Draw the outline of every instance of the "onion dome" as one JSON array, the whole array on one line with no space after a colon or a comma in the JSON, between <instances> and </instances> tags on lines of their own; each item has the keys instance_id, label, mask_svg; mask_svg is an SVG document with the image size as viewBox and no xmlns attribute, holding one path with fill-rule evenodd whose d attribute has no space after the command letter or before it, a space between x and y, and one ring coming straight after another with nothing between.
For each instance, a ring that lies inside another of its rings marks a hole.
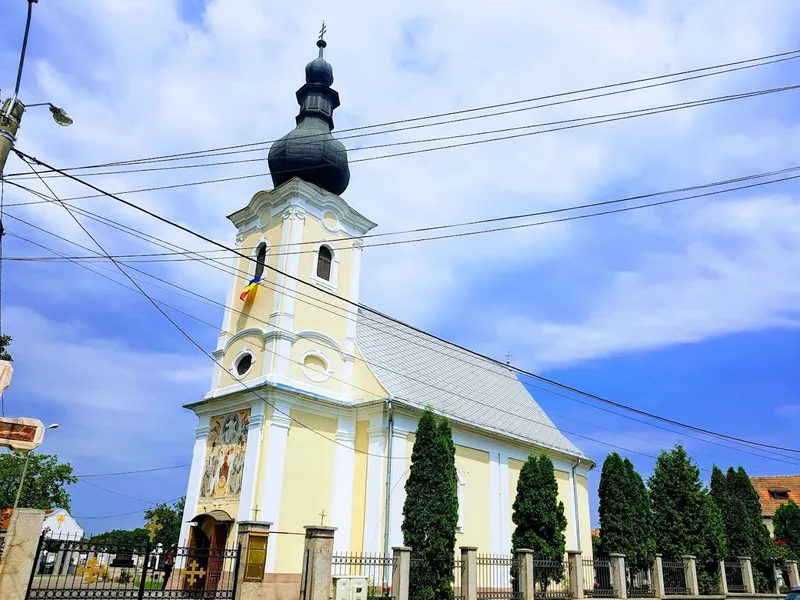
<instances>
[{"instance_id":1,"label":"onion dome","mask_svg":"<svg viewBox=\"0 0 800 600\"><path fill-rule=\"evenodd\" d=\"M340 104L338 93L330 87L334 80L332 67L324 58L325 40L320 38L317 42L320 55L305 67L306 83L295 94L301 110L296 118L297 127L273 144L269 151L268 162L273 184L277 187L295 177L316 185L334 194L338 195L345 191L349 183L350 176L346 150L343 144L330 134L334 127L332 113Z\"/></svg>"}]
</instances>

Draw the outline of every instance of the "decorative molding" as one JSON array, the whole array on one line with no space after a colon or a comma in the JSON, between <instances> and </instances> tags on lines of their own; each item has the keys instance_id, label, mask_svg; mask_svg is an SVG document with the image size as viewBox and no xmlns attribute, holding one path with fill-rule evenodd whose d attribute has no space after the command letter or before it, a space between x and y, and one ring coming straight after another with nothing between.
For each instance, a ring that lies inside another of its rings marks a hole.
<instances>
[{"instance_id":1,"label":"decorative molding","mask_svg":"<svg viewBox=\"0 0 800 600\"><path fill-rule=\"evenodd\" d=\"M317 350L309 350L302 355L299 362L302 371L309 380L316 383L322 383L330 379L333 374L333 372L330 366L330 362L324 354ZM316 357L324 363L325 369L324 373L318 372L306 367L305 360L311 356Z\"/></svg>"},{"instance_id":2,"label":"decorative molding","mask_svg":"<svg viewBox=\"0 0 800 600\"><path fill-rule=\"evenodd\" d=\"M258 337L261 342L265 341L269 334L266 329L259 327L249 327L241 330L229 337L222 352L227 352L231 345L240 340L248 336L254 335Z\"/></svg>"},{"instance_id":3,"label":"decorative molding","mask_svg":"<svg viewBox=\"0 0 800 600\"><path fill-rule=\"evenodd\" d=\"M202 427L198 427L195 431L195 439L198 440L207 438L211 428L207 425Z\"/></svg>"},{"instance_id":4,"label":"decorative molding","mask_svg":"<svg viewBox=\"0 0 800 600\"><path fill-rule=\"evenodd\" d=\"M251 372L257 361L255 351L248 347L244 347L232 360L228 370L232 377L237 380L242 380ZM247 370L243 373L239 375L237 368L238 363L244 356L249 354L251 357L251 363Z\"/></svg>"},{"instance_id":5,"label":"decorative molding","mask_svg":"<svg viewBox=\"0 0 800 600\"><path fill-rule=\"evenodd\" d=\"M328 345L340 355L343 360L354 359L354 355L348 355L337 341L332 337L318 330L305 330L298 332L293 336L292 343L296 343L299 339L311 339Z\"/></svg>"},{"instance_id":6,"label":"decorative molding","mask_svg":"<svg viewBox=\"0 0 800 600\"><path fill-rule=\"evenodd\" d=\"M383 438L385 437L386 427L382 426L372 426L367 428L367 432L368 436L371 440L378 437Z\"/></svg>"}]
</instances>

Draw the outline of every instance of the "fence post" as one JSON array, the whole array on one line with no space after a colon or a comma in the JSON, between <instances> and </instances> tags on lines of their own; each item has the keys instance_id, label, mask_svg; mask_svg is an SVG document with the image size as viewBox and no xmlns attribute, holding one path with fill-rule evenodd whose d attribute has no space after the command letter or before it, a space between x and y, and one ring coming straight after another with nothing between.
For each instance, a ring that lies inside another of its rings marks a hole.
<instances>
[{"instance_id":1,"label":"fence post","mask_svg":"<svg viewBox=\"0 0 800 600\"><path fill-rule=\"evenodd\" d=\"M752 568L751 559L750 557L738 557L741 566L743 582L745 587L745 592L749 594L755 594L755 588Z\"/></svg>"},{"instance_id":2,"label":"fence post","mask_svg":"<svg viewBox=\"0 0 800 600\"><path fill-rule=\"evenodd\" d=\"M610 553L612 577L612 584L616 593L616 598L623 599L627 599L626 571L625 568L625 557L623 554L615 553Z\"/></svg>"},{"instance_id":3,"label":"fence post","mask_svg":"<svg viewBox=\"0 0 800 600\"><path fill-rule=\"evenodd\" d=\"M662 554L656 554L653 566L652 581L655 597L663 598L666 596L663 569Z\"/></svg>"},{"instance_id":4,"label":"fence post","mask_svg":"<svg viewBox=\"0 0 800 600\"><path fill-rule=\"evenodd\" d=\"M684 555L682 558L684 569L685 580L689 595L694 596L699 596L699 586L696 565L696 557L692 555Z\"/></svg>"},{"instance_id":5,"label":"fence post","mask_svg":"<svg viewBox=\"0 0 800 600\"><path fill-rule=\"evenodd\" d=\"M410 562L411 552L412 548L399 546L392 548L393 558L392 583L392 594L393 600L408 600L409 596Z\"/></svg>"},{"instance_id":6,"label":"fence post","mask_svg":"<svg viewBox=\"0 0 800 600\"><path fill-rule=\"evenodd\" d=\"M584 597L583 566L582 552L571 550L568 552L569 578L571 595L574 600L579 600Z\"/></svg>"},{"instance_id":7,"label":"fence post","mask_svg":"<svg viewBox=\"0 0 800 600\"><path fill-rule=\"evenodd\" d=\"M781 588L780 584L783 576L781 571L780 564L776 562L772 564L773 583L774 591L775 595L780 595Z\"/></svg>"},{"instance_id":8,"label":"fence post","mask_svg":"<svg viewBox=\"0 0 800 600\"><path fill-rule=\"evenodd\" d=\"M304 558L301 579L301 600L330 600L332 585L332 561L335 527L325 526L305 526L305 539Z\"/></svg>"},{"instance_id":9,"label":"fence post","mask_svg":"<svg viewBox=\"0 0 800 600\"><path fill-rule=\"evenodd\" d=\"M787 560L786 564L788 568L789 576L789 584L792 588L796 587L800 587L800 574L798 571L798 565L797 561L793 560Z\"/></svg>"},{"instance_id":10,"label":"fence post","mask_svg":"<svg viewBox=\"0 0 800 600\"><path fill-rule=\"evenodd\" d=\"M39 556L40 542L42 538L42 526L44 519L44 511L32 509L15 509L12 514L11 520L5 540L2 560L3 564L0 580L0 597L4 600L21 600L25 598L28 587L33 578L34 572Z\"/></svg>"},{"instance_id":11,"label":"fence post","mask_svg":"<svg viewBox=\"0 0 800 600\"><path fill-rule=\"evenodd\" d=\"M535 581L534 576L533 551L530 549L516 549L515 558L517 562L517 580L522 600L534 600Z\"/></svg>"},{"instance_id":12,"label":"fence post","mask_svg":"<svg viewBox=\"0 0 800 600\"><path fill-rule=\"evenodd\" d=\"M728 588L726 570L726 564L724 559L721 559L719 562L720 581L721 595L727 596L729 592Z\"/></svg>"},{"instance_id":13,"label":"fence post","mask_svg":"<svg viewBox=\"0 0 800 600\"><path fill-rule=\"evenodd\" d=\"M461 573L461 595L464 600L477 600L477 547L465 546L460 547L462 568Z\"/></svg>"},{"instance_id":14,"label":"fence post","mask_svg":"<svg viewBox=\"0 0 800 600\"><path fill-rule=\"evenodd\" d=\"M238 555L235 578L235 597L239 598L245 595L244 590L252 588L254 584L260 587L263 581L266 565L266 557L268 549L271 522L251 521L239 521L238 526L237 541Z\"/></svg>"}]
</instances>

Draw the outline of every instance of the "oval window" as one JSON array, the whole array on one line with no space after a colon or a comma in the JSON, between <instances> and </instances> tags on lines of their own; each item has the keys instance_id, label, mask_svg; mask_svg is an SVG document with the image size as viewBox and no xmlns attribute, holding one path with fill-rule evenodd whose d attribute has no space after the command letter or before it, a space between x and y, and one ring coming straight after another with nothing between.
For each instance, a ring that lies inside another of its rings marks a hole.
<instances>
[{"instance_id":1,"label":"oval window","mask_svg":"<svg viewBox=\"0 0 800 600\"><path fill-rule=\"evenodd\" d=\"M253 357L251 353L246 353L240 357L236 364L236 371L239 376L241 376L247 373L251 367L253 362Z\"/></svg>"}]
</instances>

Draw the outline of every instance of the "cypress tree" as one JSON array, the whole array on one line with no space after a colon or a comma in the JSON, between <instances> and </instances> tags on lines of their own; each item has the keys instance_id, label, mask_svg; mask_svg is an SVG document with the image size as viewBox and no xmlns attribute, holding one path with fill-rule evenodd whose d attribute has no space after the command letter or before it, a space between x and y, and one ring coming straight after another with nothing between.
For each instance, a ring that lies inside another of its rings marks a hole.
<instances>
[{"instance_id":1,"label":"cypress tree","mask_svg":"<svg viewBox=\"0 0 800 600\"><path fill-rule=\"evenodd\" d=\"M781 542L786 550L785 556L791 559L797 559L800 555L800 507L793 500L789 500L789 502L778 507L774 516L774 531L776 540Z\"/></svg>"},{"instance_id":2,"label":"cypress tree","mask_svg":"<svg viewBox=\"0 0 800 600\"><path fill-rule=\"evenodd\" d=\"M653 523L656 549L667 557L675 559L688 553L697 557L699 585L705 594L719 589L718 559L725 557L725 527L721 512L709 494L704 488L699 476L699 469L693 463L683 447L679 443L672 451L661 451L649 482L653 513Z\"/></svg>"},{"instance_id":3,"label":"cypress tree","mask_svg":"<svg viewBox=\"0 0 800 600\"><path fill-rule=\"evenodd\" d=\"M652 515L649 494L640 475L636 471L629 459L624 460L616 453L611 453L604 462L599 487L599 513L601 533L600 550L602 554L621 553L625 555L628 563L637 568L645 568L651 565L655 556L655 542L653 538Z\"/></svg>"},{"instance_id":4,"label":"cypress tree","mask_svg":"<svg viewBox=\"0 0 800 600\"><path fill-rule=\"evenodd\" d=\"M548 456L531 454L524 464L520 472L513 509L512 519L516 527L512 537L512 552L523 548L532 550L536 560L563 561L566 546L565 531L567 523L564 511L564 504L558 500L558 488L552 461ZM559 582L564 575L557 569L539 569L536 576L537 580L546 588L548 578ZM512 568L512 579L516 590L516 570Z\"/></svg>"},{"instance_id":5,"label":"cypress tree","mask_svg":"<svg viewBox=\"0 0 800 600\"><path fill-rule=\"evenodd\" d=\"M457 477L455 467L455 449L449 425L446 420L438 420L429 408L423 414L418 424L412 454L409 475L405 485L406 497L403 509L402 531L405 545L413 549L413 558L410 574L410 585L419 600L453 600L453 563L455 552L455 535L458 519Z\"/></svg>"}]
</instances>

